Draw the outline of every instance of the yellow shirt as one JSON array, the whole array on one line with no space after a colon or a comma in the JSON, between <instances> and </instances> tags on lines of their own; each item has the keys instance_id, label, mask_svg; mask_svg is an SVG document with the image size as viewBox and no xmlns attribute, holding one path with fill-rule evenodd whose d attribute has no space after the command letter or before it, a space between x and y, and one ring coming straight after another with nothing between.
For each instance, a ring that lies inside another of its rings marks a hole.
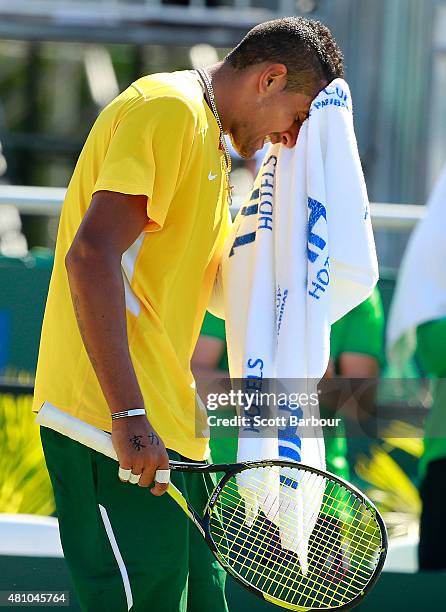
<instances>
[{"instance_id":1,"label":"yellow shirt","mask_svg":"<svg viewBox=\"0 0 446 612\"><path fill-rule=\"evenodd\" d=\"M104 430L111 431L110 412L81 339L73 309L64 260L94 192L104 190L148 196L148 223L144 232L121 258L126 297L127 330L131 357L144 399L149 420L167 447L197 461L208 455L208 441L195 427L204 415L196 403L190 360L198 336L213 283L229 221L223 154L219 147L219 129L214 117L204 100L197 74L186 71L167 74L156 74L139 79L104 109L93 126L78 161L68 189L61 215L53 270L43 324L36 377L33 409L37 412L45 401L82 420Z\"/></svg>"}]
</instances>

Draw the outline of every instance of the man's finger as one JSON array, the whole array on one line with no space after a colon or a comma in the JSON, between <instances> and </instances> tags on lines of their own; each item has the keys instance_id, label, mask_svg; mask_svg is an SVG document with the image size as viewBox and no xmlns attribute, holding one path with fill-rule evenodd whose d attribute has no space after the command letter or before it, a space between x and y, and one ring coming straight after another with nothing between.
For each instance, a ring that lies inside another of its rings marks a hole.
<instances>
[{"instance_id":1,"label":"man's finger","mask_svg":"<svg viewBox=\"0 0 446 612\"><path fill-rule=\"evenodd\" d=\"M151 493L156 496L159 496L163 494L167 491L169 485L170 479L169 459L167 453L157 470L155 474L155 486L151 489Z\"/></svg>"},{"instance_id":2,"label":"man's finger","mask_svg":"<svg viewBox=\"0 0 446 612\"><path fill-rule=\"evenodd\" d=\"M170 483L160 483L155 480L155 484L153 488L150 490L153 495L158 496L162 495L163 494L167 491L169 484Z\"/></svg>"},{"instance_id":3,"label":"man's finger","mask_svg":"<svg viewBox=\"0 0 446 612\"><path fill-rule=\"evenodd\" d=\"M146 487L150 486L154 480L160 480L163 481L158 488L155 481L156 492L154 493L160 495L167 490L170 475L169 464L169 457L165 451L161 455L161 459L158 464L156 474L152 462L152 464L148 462L142 469L137 471L142 471L142 475L139 481L139 486ZM159 479L155 475L160 474Z\"/></svg>"},{"instance_id":4,"label":"man's finger","mask_svg":"<svg viewBox=\"0 0 446 612\"><path fill-rule=\"evenodd\" d=\"M139 474L134 474L133 471L130 475L129 480L128 482L132 484L138 484L140 479L142 475L141 473Z\"/></svg>"},{"instance_id":5,"label":"man's finger","mask_svg":"<svg viewBox=\"0 0 446 612\"><path fill-rule=\"evenodd\" d=\"M142 470L142 474L140 479L139 480L138 485L141 487L149 487L152 483L154 479L154 469L149 466L147 466Z\"/></svg>"}]
</instances>

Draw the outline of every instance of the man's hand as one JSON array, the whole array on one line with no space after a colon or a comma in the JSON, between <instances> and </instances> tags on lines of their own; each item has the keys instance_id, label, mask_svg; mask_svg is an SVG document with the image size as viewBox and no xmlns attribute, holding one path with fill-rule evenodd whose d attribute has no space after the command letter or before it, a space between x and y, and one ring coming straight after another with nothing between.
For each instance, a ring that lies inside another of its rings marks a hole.
<instances>
[{"instance_id":1,"label":"man's hand","mask_svg":"<svg viewBox=\"0 0 446 612\"><path fill-rule=\"evenodd\" d=\"M151 426L146 417L142 415L117 419L112 422L112 441L119 460L119 464L122 469L131 469L132 474L141 476L138 484L142 487L148 487L155 480L155 473L157 469L169 469L169 458L163 442ZM168 489L168 484L159 483L155 482L155 486L150 490L154 495L158 496L163 494Z\"/></svg>"}]
</instances>

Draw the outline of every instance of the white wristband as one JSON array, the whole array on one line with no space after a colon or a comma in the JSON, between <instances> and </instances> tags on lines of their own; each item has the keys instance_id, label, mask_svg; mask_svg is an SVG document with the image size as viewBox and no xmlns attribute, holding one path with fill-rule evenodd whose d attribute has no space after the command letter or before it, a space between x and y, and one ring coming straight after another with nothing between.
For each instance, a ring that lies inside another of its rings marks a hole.
<instances>
[{"instance_id":1,"label":"white wristband","mask_svg":"<svg viewBox=\"0 0 446 612\"><path fill-rule=\"evenodd\" d=\"M146 412L144 408L139 408L135 409L131 409L129 410L112 413L111 418L112 416L112 420L128 417L144 415L146 414Z\"/></svg>"}]
</instances>

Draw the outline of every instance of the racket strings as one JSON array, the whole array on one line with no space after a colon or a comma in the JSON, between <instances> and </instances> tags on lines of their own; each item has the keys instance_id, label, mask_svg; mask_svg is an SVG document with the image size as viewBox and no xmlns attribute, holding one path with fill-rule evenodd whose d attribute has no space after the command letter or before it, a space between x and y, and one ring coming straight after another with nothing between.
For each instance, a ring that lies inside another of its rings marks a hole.
<instances>
[{"instance_id":1,"label":"racket strings","mask_svg":"<svg viewBox=\"0 0 446 612\"><path fill-rule=\"evenodd\" d=\"M294 557L289 554L289 551L286 557L288 561L294 561L295 563L295 555ZM259 566L261 562L259 559Z\"/></svg>"},{"instance_id":2,"label":"racket strings","mask_svg":"<svg viewBox=\"0 0 446 612\"><path fill-rule=\"evenodd\" d=\"M294 557L290 555L289 551L287 551L286 559L287 561L291 561L295 560L295 555ZM325 533L323 534L328 533L328 535L330 535L326 528L324 528L320 531L322 531ZM258 564L260 565L263 560L264 559L259 559ZM265 549L264 555L266 555L266 551ZM273 553L278 551L272 551ZM276 545L276 550L277 548L277 543ZM271 550L271 545L269 547ZM266 539L265 536L264 539Z\"/></svg>"},{"instance_id":3,"label":"racket strings","mask_svg":"<svg viewBox=\"0 0 446 612\"><path fill-rule=\"evenodd\" d=\"M261 591L288 604L317 609L344 605L361 593L372 577L379 559L382 543L381 531L372 511L356 496L336 481L296 468L287 468L285 477L280 478L280 474L275 467L258 467L243 472L243 486L239 487L235 477L231 478L222 489L212 510L210 520L210 531L222 561L238 576ZM248 522L245 500L241 493L247 495L248 501L258 503L257 515ZM308 547L308 571L304 575L298 553Z\"/></svg>"},{"instance_id":4,"label":"racket strings","mask_svg":"<svg viewBox=\"0 0 446 612\"><path fill-rule=\"evenodd\" d=\"M327 490L325 493L325 510L332 510L338 513L345 513L352 509L352 505L345 502L327 493ZM281 500L278 510L272 520L273 523L279 511L281 514L279 523L282 533L286 533L286 526L290 526L290 531L287 533L295 533L294 525L291 521L284 519L284 515L289 509L291 505L290 502L286 508L283 507L283 503ZM236 490L232 495L229 490L226 493L226 497L229 498L238 503L240 500L240 496ZM363 518L359 518L356 516L350 518L350 524L360 526L363 522ZM232 509L228 516L228 528L235 519L236 521L236 513L232 514ZM304 521L308 520L308 518L313 518L313 516L308 517L315 514L314 509L313 509L304 516ZM253 479L254 482L261 484L261 480ZM366 550L369 546L368 540L365 544ZM242 529L242 523L239 521L239 528ZM359 506L362 503L358 500L356 500ZM360 542L358 540L358 546L360 546ZM271 492L267 493L269 497ZM244 515L244 507L243 509L243 517ZM360 535L358 539L362 539ZM268 501L268 496L265 500Z\"/></svg>"},{"instance_id":5,"label":"racket strings","mask_svg":"<svg viewBox=\"0 0 446 612\"><path fill-rule=\"evenodd\" d=\"M328 577L327 564L334 575L331 580L340 582L346 571L346 565L339 540L339 529L337 523L327 516L322 516L312 535L313 541L313 546L310 546L310 554L309 556L310 564L313 564L313 574L315 574L315 568L319 569L319 576L322 575L326 578ZM315 544L317 541L319 545L319 550L323 554L317 554ZM334 551L327 552L327 546L335 547ZM321 593L320 587L316 592ZM322 549L320 542L323 542Z\"/></svg>"},{"instance_id":6,"label":"racket strings","mask_svg":"<svg viewBox=\"0 0 446 612\"><path fill-rule=\"evenodd\" d=\"M257 537L259 543L266 543L271 534L269 529L265 529L265 524L263 524ZM332 541L333 544L337 543L337 539L336 541L327 530L323 530L325 531L324 535L328 536L325 541ZM223 531L218 525L215 527L215 531L223 535ZM229 526L233 520L233 516L229 516L228 522ZM283 549L286 554L292 554L288 549ZM280 539L277 539L276 547L280 543ZM263 536L263 542L260 540ZM230 553L231 547L228 548ZM274 519L270 522L274 523ZM273 530L277 528L273 526ZM230 515L229 511L226 513ZM223 510L223 514L226 512ZM281 529L281 530L283 534L283 529ZM249 540L249 536L247 539ZM314 537L314 531L313 534Z\"/></svg>"},{"instance_id":7,"label":"racket strings","mask_svg":"<svg viewBox=\"0 0 446 612\"><path fill-rule=\"evenodd\" d=\"M265 569L263 570L257 569L263 566L265 567L264 561L268 560L266 555L270 555L274 556L280 550L282 554L282 566L284 562L286 562L295 564L298 560L295 554L288 550L281 548L280 542L278 534L274 534L275 540L276 538L275 548L271 548L271 535L268 531L264 530L263 538L263 542L268 544L267 548L264 549L262 556L257 559L257 568L252 567L251 570L253 574L258 574L258 579L254 585L256 585L262 577L265 577ZM325 559L317 559L315 554L313 560L314 561L325 561ZM268 542L265 536L268 536L269 541Z\"/></svg>"},{"instance_id":8,"label":"racket strings","mask_svg":"<svg viewBox=\"0 0 446 612\"><path fill-rule=\"evenodd\" d=\"M259 572L259 568L264 566L269 557L273 558L278 557L279 552L282 556L282 565L285 561L286 565L296 564L296 556L288 550L283 548L280 543L279 535L276 528L272 537L270 529L266 529L264 524L258 535L256 546L258 550L263 549L262 555L257 555L257 568L253 565L251 569L253 573ZM313 540L318 543L319 550L321 547L321 541L326 550L327 544L339 548L339 536L334 537L334 531L333 524L327 524L326 519L325 522L320 524L317 530L313 531ZM332 564L333 572L333 580L338 580L342 579L347 570L339 552ZM312 557L312 562L314 565L318 564L322 572L327 573L323 568L327 554L323 555L316 553L313 546ZM364 575L357 570L350 580L352 584L357 583L359 587L363 587L364 579L368 580L368 574ZM250 538L246 538L250 553L254 547L254 543L252 539L249 547L249 542ZM240 551L233 560L234 564L239 561ZM260 572L258 577L259 581L261 577ZM364 551L362 557L365 558ZM374 559L369 560L373 563Z\"/></svg>"},{"instance_id":9,"label":"racket strings","mask_svg":"<svg viewBox=\"0 0 446 612\"><path fill-rule=\"evenodd\" d=\"M326 527L321 524L318 530L313 531L313 536L314 540L321 544L329 544L336 545L338 542L330 531L330 526ZM262 544L261 540L262 536L265 543L270 535L269 529L265 529L265 523L260 530L260 532L257 536L258 542ZM229 512L227 512L228 516L227 524L230 526L234 521L234 517L237 514L232 514ZM367 552L368 545L364 546L363 545L364 551L363 555L364 559ZM218 533L219 527L217 524L216 529ZM323 534L324 538L318 537ZM249 533L247 540L249 541L249 534ZM231 549L229 546L229 553ZM254 527L250 530L253 531ZM272 521L274 523L274 517ZM220 534L222 531L220 528ZM282 531L283 534L283 528Z\"/></svg>"}]
</instances>

